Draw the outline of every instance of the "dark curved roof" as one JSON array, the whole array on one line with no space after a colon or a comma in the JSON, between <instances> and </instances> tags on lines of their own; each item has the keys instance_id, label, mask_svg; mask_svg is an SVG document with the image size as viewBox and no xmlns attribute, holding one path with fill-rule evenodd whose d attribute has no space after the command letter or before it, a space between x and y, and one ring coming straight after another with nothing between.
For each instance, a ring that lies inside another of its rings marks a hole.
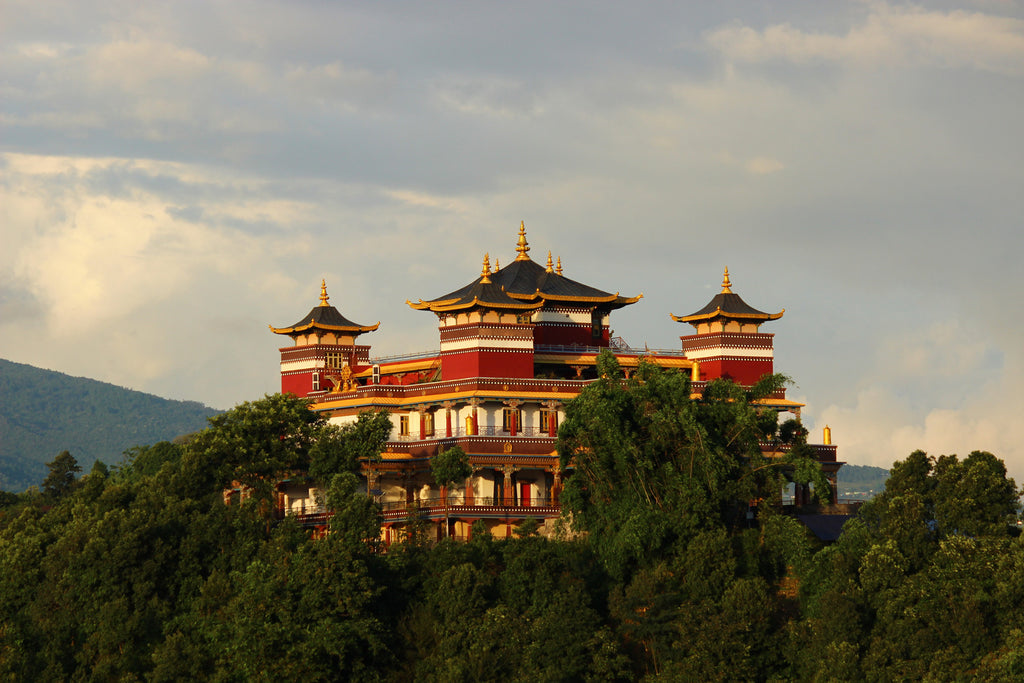
<instances>
[{"instance_id":1,"label":"dark curved roof","mask_svg":"<svg viewBox=\"0 0 1024 683\"><path fill-rule=\"evenodd\" d=\"M438 299L427 301L421 301L417 303L407 302L415 310L430 310L436 312L443 312L463 310L479 307L526 311L534 310L542 306L544 302L531 302L511 297L501 285L485 275L457 291Z\"/></svg>"},{"instance_id":2,"label":"dark curved roof","mask_svg":"<svg viewBox=\"0 0 1024 683\"><path fill-rule=\"evenodd\" d=\"M485 267L486 276L490 283L500 287L506 296L520 301L537 303L539 307L546 304L613 310L636 302L644 295L625 297L600 290L563 276L552 268L550 253L547 267L541 266L528 257L529 248L525 239L525 228L521 226L517 258L509 265L492 273ZM454 305L460 301L463 305L477 295L473 293L485 277L483 272L480 277L467 285L435 299L408 304L418 310L441 310L441 307Z\"/></svg>"},{"instance_id":3,"label":"dark curved roof","mask_svg":"<svg viewBox=\"0 0 1024 683\"><path fill-rule=\"evenodd\" d=\"M722 291L700 310L685 316L670 315L674 320L693 324L718 318L735 319L746 321L761 322L778 319L782 317L784 310L774 314L767 313L754 308L747 304L739 295L732 292L727 267L723 276Z\"/></svg>"},{"instance_id":4,"label":"dark curved roof","mask_svg":"<svg viewBox=\"0 0 1024 683\"><path fill-rule=\"evenodd\" d=\"M328 297L326 291L326 285L322 281L321 290L321 302L299 321L290 326L281 328L269 327L273 332L279 334L297 334L314 328L329 331L349 332L357 335L366 332L376 330L379 326L379 322L371 326L360 325L347 319L333 306L328 303Z\"/></svg>"}]
</instances>

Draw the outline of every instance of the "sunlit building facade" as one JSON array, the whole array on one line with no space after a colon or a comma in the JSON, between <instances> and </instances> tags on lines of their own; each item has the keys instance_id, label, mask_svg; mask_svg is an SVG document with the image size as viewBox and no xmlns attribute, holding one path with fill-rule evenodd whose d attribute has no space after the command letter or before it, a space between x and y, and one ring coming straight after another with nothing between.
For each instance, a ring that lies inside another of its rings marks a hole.
<instances>
[{"instance_id":1,"label":"sunlit building facade","mask_svg":"<svg viewBox=\"0 0 1024 683\"><path fill-rule=\"evenodd\" d=\"M319 304L292 326L270 328L292 342L281 349L281 391L312 399L314 408L339 425L355 420L361 411L389 411L393 427L380 461L364 465L366 492L382 503L384 542L401 540L410 512L430 523L431 535L442 536L446 509L451 536L468 538L475 522L482 520L492 535L504 538L527 519L536 519L542 533L548 533L559 516L559 497L564 476L554 445L566 404L596 377L597 355L605 349L613 353L627 377L642 361L689 373L695 398L710 380L724 376L747 386L773 370L773 334L760 332L760 326L783 315L758 312L735 294L726 269L720 293L696 313L672 318L694 329L681 337L681 349L633 349L609 331L612 311L637 303L642 297L613 294L570 279L549 252L544 266L531 258L524 225L520 226L514 257L502 268L485 254L481 272L466 285L433 299L406 303L415 310L433 313L438 322L439 346L433 351L388 357L372 357L370 346L359 342L379 326L353 323L329 302L326 283L322 283ZM327 519L315 487L294 479L278 486L278 506L282 514L298 515L310 525ZM467 453L474 474L451 491L433 484L429 458L457 444ZM819 460L834 483L839 466L833 444L814 445ZM764 401L766 407L800 416L801 404L787 400L783 390ZM808 492L797 488L797 503Z\"/></svg>"}]
</instances>

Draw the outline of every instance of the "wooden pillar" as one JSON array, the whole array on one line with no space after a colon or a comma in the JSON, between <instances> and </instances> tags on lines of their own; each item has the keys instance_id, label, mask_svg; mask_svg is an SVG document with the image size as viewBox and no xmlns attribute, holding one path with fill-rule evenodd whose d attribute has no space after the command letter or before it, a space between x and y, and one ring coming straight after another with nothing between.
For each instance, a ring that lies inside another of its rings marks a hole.
<instances>
[{"instance_id":1,"label":"wooden pillar","mask_svg":"<svg viewBox=\"0 0 1024 683\"><path fill-rule=\"evenodd\" d=\"M285 518L286 510L286 497L283 491L277 490L275 498L275 517L279 519Z\"/></svg>"},{"instance_id":2,"label":"wooden pillar","mask_svg":"<svg viewBox=\"0 0 1024 683\"><path fill-rule=\"evenodd\" d=\"M479 433L478 413L479 399L471 399L470 404L472 409L471 418L471 435L478 435Z\"/></svg>"},{"instance_id":3,"label":"wooden pillar","mask_svg":"<svg viewBox=\"0 0 1024 683\"><path fill-rule=\"evenodd\" d=\"M419 407L418 411L419 419L419 436L421 440L426 439L426 432L425 409Z\"/></svg>"},{"instance_id":4,"label":"wooden pillar","mask_svg":"<svg viewBox=\"0 0 1024 683\"><path fill-rule=\"evenodd\" d=\"M509 430L510 436L516 436L518 429L518 409L522 402L514 399L505 402L505 404L510 409Z\"/></svg>"},{"instance_id":5,"label":"wooden pillar","mask_svg":"<svg viewBox=\"0 0 1024 683\"><path fill-rule=\"evenodd\" d=\"M548 436L553 438L557 436L558 416L558 410L559 402L555 401L548 401L544 403L544 405L548 412Z\"/></svg>"},{"instance_id":6,"label":"wooden pillar","mask_svg":"<svg viewBox=\"0 0 1024 683\"><path fill-rule=\"evenodd\" d=\"M512 479L512 475L517 469L511 466L507 465L500 468L504 475L502 495L502 504L505 506L511 506L514 502L514 489Z\"/></svg>"},{"instance_id":7,"label":"wooden pillar","mask_svg":"<svg viewBox=\"0 0 1024 683\"><path fill-rule=\"evenodd\" d=\"M452 417L451 410L454 404L454 402L449 401L442 404L445 409L446 421L446 438L452 438Z\"/></svg>"}]
</instances>

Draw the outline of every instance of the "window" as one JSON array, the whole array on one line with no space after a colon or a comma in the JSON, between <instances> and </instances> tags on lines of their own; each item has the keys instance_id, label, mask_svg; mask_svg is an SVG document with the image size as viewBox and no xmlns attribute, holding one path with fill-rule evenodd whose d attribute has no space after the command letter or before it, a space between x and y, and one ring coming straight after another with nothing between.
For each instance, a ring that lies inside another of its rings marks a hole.
<instances>
[{"instance_id":1,"label":"window","mask_svg":"<svg viewBox=\"0 0 1024 683\"><path fill-rule=\"evenodd\" d=\"M399 436L409 436L409 416L404 415L399 417Z\"/></svg>"},{"instance_id":2,"label":"window","mask_svg":"<svg viewBox=\"0 0 1024 683\"><path fill-rule=\"evenodd\" d=\"M592 338L601 338L602 334L602 315L601 311L595 310L592 313Z\"/></svg>"},{"instance_id":3,"label":"window","mask_svg":"<svg viewBox=\"0 0 1024 683\"><path fill-rule=\"evenodd\" d=\"M312 391L320 391L320 377L319 373L312 373Z\"/></svg>"},{"instance_id":4,"label":"window","mask_svg":"<svg viewBox=\"0 0 1024 683\"><path fill-rule=\"evenodd\" d=\"M326 354L326 367L330 369L340 369L344 364L343 354L336 352L330 352Z\"/></svg>"},{"instance_id":5,"label":"window","mask_svg":"<svg viewBox=\"0 0 1024 683\"><path fill-rule=\"evenodd\" d=\"M512 415L515 414L515 422L517 431L522 430L522 410L519 409L503 408L502 425L502 430L510 433L512 424Z\"/></svg>"},{"instance_id":6,"label":"window","mask_svg":"<svg viewBox=\"0 0 1024 683\"><path fill-rule=\"evenodd\" d=\"M434 436L434 417L433 413L427 412L423 414L423 436Z\"/></svg>"},{"instance_id":7,"label":"window","mask_svg":"<svg viewBox=\"0 0 1024 683\"><path fill-rule=\"evenodd\" d=\"M372 384L376 385L380 384L380 380L381 376L380 367L379 365L374 365L372 369Z\"/></svg>"},{"instance_id":8,"label":"window","mask_svg":"<svg viewBox=\"0 0 1024 683\"><path fill-rule=\"evenodd\" d=\"M557 412L549 410L543 409L540 412L540 428L542 432L547 433L551 427L551 421L555 420L554 426L557 427Z\"/></svg>"}]
</instances>

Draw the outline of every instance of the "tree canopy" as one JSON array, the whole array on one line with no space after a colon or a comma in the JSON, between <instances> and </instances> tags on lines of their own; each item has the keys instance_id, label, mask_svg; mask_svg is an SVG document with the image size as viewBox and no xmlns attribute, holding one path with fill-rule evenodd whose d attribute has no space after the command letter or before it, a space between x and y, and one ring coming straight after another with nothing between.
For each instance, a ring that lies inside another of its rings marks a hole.
<instances>
[{"instance_id":1,"label":"tree canopy","mask_svg":"<svg viewBox=\"0 0 1024 683\"><path fill-rule=\"evenodd\" d=\"M557 446L563 468L571 469L562 498L575 530L588 532L612 573L620 576L630 568L685 547L700 532L722 527L735 531L748 525L747 513L754 507L765 511L778 502L786 481L814 482L820 492L830 488L803 440L804 432L790 424L780 431L777 411L759 407L757 403L786 384L785 376L771 374L749 390L722 379L709 382L700 400L692 400L689 375L643 362L627 381L612 354L604 353L598 359L599 378L568 404ZM792 447L784 457L770 459L763 457L760 442L774 439L788 442Z\"/></svg>"},{"instance_id":2,"label":"tree canopy","mask_svg":"<svg viewBox=\"0 0 1024 683\"><path fill-rule=\"evenodd\" d=\"M1009 516L1018 492L999 460L989 453L931 457L918 451L895 465L888 489L846 526L837 544L823 547L795 520L769 503L785 479L814 476L801 462L802 430L751 403L782 379L751 389L714 383L701 401L691 401L686 377L645 366L627 381L603 359L603 379L570 406L559 443L567 470L566 511L578 533L551 539L528 533L500 541L475 528L472 540L380 546L380 510L357 477L360 464L376 457L391 425L387 414L367 414L339 430L292 396L271 396L239 406L188 442L135 447L112 469L97 463L58 497L32 493L0 498L0 680L251 680L255 679L428 681L839 680L1019 680L1024 674L1024 549ZM268 520L260 492L243 504L224 506L221 487L237 479L263 491L275 477L315 474L334 513L327 536L316 540L292 518ZM791 457L777 461L761 458L758 440L789 441ZM438 468L437 481L458 482L464 470L447 477ZM55 472L75 471L67 457Z\"/></svg>"}]
</instances>

